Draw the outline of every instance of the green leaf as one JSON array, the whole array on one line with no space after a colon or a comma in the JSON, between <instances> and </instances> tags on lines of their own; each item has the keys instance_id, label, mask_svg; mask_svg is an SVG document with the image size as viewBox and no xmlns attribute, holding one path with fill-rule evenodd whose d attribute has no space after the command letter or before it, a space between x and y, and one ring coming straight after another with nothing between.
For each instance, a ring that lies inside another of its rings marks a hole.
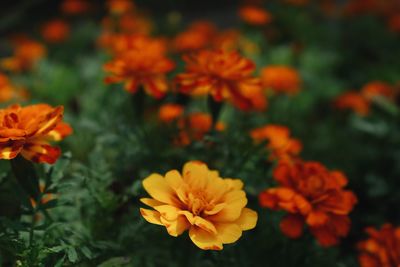
<instances>
[{"instance_id":1,"label":"green leaf","mask_svg":"<svg viewBox=\"0 0 400 267\"><path fill-rule=\"evenodd\" d=\"M37 199L40 193L39 184L39 180L36 174L36 171L34 167L33 163L25 159L21 156L17 156L17 157L11 160L11 164L14 175L17 180L23 189L31 196L36 199Z\"/></svg>"}]
</instances>

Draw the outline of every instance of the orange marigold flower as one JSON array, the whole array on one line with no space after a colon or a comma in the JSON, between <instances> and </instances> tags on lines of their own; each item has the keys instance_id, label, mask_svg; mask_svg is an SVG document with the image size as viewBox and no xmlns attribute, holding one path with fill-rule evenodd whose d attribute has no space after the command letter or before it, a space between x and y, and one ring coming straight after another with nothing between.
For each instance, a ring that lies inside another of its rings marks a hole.
<instances>
[{"instance_id":1,"label":"orange marigold flower","mask_svg":"<svg viewBox=\"0 0 400 267\"><path fill-rule=\"evenodd\" d=\"M41 44L35 41L26 39L21 39L16 41L15 44L14 56L6 58L0 60L0 66L6 70L13 71L17 72L31 69L36 62L42 58L43 58L46 53L45 47Z\"/></svg>"},{"instance_id":2,"label":"orange marigold flower","mask_svg":"<svg viewBox=\"0 0 400 267\"><path fill-rule=\"evenodd\" d=\"M265 87L274 91L274 92L281 93L296 94L300 89L301 80L297 71L293 68L286 66L271 66L261 69L261 78L262 82Z\"/></svg>"},{"instance_id":3,"label":"orange marigold flower","mask_svg":"<svg viewBox=\"0 0 400 267\"><path fill-rule=\"evenodd\" d=\"M367 116L370 110L370 105L368 100L360 94L356 92L346 92L338 97L335 101L334 103L337 108L342 109L350 109L362 116Z\"/></svg>"},{"instance_id":4,"label":"orange marigold flower","mask_svg":"<svg viewBox=\"0 0 400 267\"><path fill-rule=\"evenodd\" d=\"M237 107L243 110L248 110L252 109L261 110L265 109L266 101L261 85L260 79L251 76L255 69L255 64L251 61L241 56L239 53L221 50L203 50L198 52L184 57L186 64L186 69L185 73L180 74L176 77L176 81L179 88L180 92L195 96L211 94L215 101L227 100L233 103Z\"/></svg>"},{"instance_id":5,"label":"orange marigold flower","mask_svg":"<svg viewBox=\"0 0 400 267\"><path fill-rule=\"evenodd\" d=\"M264 25L269 23L272 19L272 15L266 10L262 8L254 6L245 6L239 9L239 15L242 20L247 23L253 25Z\"/></svg>"},{"instance_id":6,"label":"orange marigold flower","mask_svg":"<svg viewBox=\"0 0 400 267\"><path fill-rule=\"evenodd\" d=\"M173 121L182 116L184 111L184 107L182 105L176 104L165 104L159 108L159 118L162 122L169 123Z\"/></svg>"},{"instance_id":7,"label":"orange marigold flower","mask_svg":"<svg viewBox=\"0 0 400 267\"><path fill-rule=\"evenodd\" d=\"M134 5L133 1L129 0L108 0L107 2L107 6L109 10L111 13L120 15L125 13L130 12L134 9Z\"/></svg>"},{"instance_id":8,"label":"orange marigold flower","mask_svg":"<svg viewBox=\"0 0 400 267\"><path fill-rule=\"evenodd\" d=\"M400 266L400 227L395 227L390 224L384 224L380 230L370 227L367 228L366 231L369 236L369 239L362 241L358 243L359 257L358 256L359 262L361 267L396 267Z\"/></svg>"},{"instance_id":9,"label":"orange marigold flower","mask_svg":"<svg viewBox=\"0 0 400 267\"><path fill-rule=\"evenodd\" d=\"M185 52L194 51L206 48L210 45L217 32L216 27L212 23L205 21L198 21L191 24L187 30L177 35L172 42L173 49L179 52Z\"/></svg>"},{"instance_id":10,"label":"orange marigold flower","mask_svg":"<svg viewBox=\"0 0 400 267\"><path fill-rule=\"evenodd\" d=\"M297 156L301 152L302 148L302 144L298 139L294 139L290 137L290 131L287 127L279 125L273 125L271 124L252 130L250 134L254 141L259 142L268 141L267 148L271 151L270 160L283 159L289 159Z\"/></svg>"},{"instance_id":11,"label":"orange marigold flower","mask_svg":"<svg viewBox=\"0 0 400 267\"><path fill-rule=\"evenodd\" d=\"M25 90L18 88L11 84L7 76L1 73L0 74L0 102L5 102L9 101L13 99L24 100L27 98L28 94Z\"/></svg>"},{"instance_id":12,"label":"orange marigold flower","mask_svg":"<svg viewBox=\"0 0 400 267\"><path fill-rule=\"evenodd\" d=\"M193 141L201 141L207 133L209 133L213 128L213 121L211 115L204 113L198 112L189 114L187 117L181 118L178 122L178 127L180 130L179 136L175 143L182 145L189 145ZM225 131L225 124L222 122L217 122L214 127L218 131Z\"/></svg>"},{"instance_id":13,"label":"orange marigold flower","mask_svg":"<svg viewBox=\"0 0 400 267\"><path fill-rule=\"evenodd\" d=\"M166 74L174 68L174 63L163 54L165 50L160 44L159 40L155 40L141 36L142 37L133 38L127 43L121 42L119 45L123 44L123 48L119 47L114 49L117 53L114 59L110 62L105 64L103 68L111 74L105 80L106 83L114 83L125 82L125 90L131 93L136 93L140 85L143 86L144 90L150 95L156 98L161 98L166 94L168 87L166 76ZM117 52L121 50L122 52Z\"/></svg>"},{"instance_id":14,"label":"orange marigold flower","mask_svg":"<svg viewBox=\"0 0 400 267\"><path fill-rule=\"evenodd\" d=\"M142 198L141 201L155 210L141 208L140 211L145 220L151 223L164 226L170 235L175 237L189 229L189 236L195 245L204 250L223 250L223 244L235 243L241 236L243 231L253 229L256 225L258 213L246 207L247 203L246 193L243 189L243 183L237 179L221 178L218 172L211 170L203 163L195 161L184 164L182 174L176 170L168 171L164 177L158 174L153 174L143 180L143 186L152 198Z\"/></svg>"},{"instance_id":15,"label":"orange marigold flower","mask_svg":"<svg viewBox=\"0 0 400 267\"><path fill-rule=\"evenodd\" d=\"M280 227L283 233L291 238L297 238L302 235L304 223L308 225L312 233L322 246L331 246L338 243L340 237L345 237L348 233L350 226L350 220L348 216L356 203L357 199L353 192L343 189L347 184L347 179L343 173L339 171L329 171L321 164L317 162L306 162L299 160L293 161L281 161L273 172L274 179L278 182L279 187L268 189L260 194L259 198L261 206L276 210L283 210L289 213L285 217L281 222Z\"/></svg>"},{"instance_id":16,"label":"orange marigold flower","mask_svg":"<svg viewBox=\"0 0 400 267\"><path fill-rule=\"evenodd\" d=\"M66 14L72 15L76 15L81 14L86 12L90 9L90 5L88 1L86 0L64 0L61 5L61 11Z\"/></svg>"},{"instance_id":17,"label":"orange marigold flower","mask_svg":"<svg viewBox=\"0 0 400 267\"><path fill-rule=\"evenodd\" d=\"M55 163L62 151L57 147L53 147L48 143L52 141L60 141L72 133L71 127L62 121L63 113L63 107L59 106L54 108L46 104L39 104L23 107L18 105L14 105L4 109L0 109L0 159L13 159L19 154L29 160L39 163L47 163L51 164Z\"/></svg>"},{"instance_id":18,"label":"orange marigold flower","mask_svg":"<svg viewBox=\"0 0 400 267\"><path fill-rule=\"evenodd\" d=\"M41 34L43 38L47 41L51 43L59 43L64 41L68 38L70 30L70 28L68 24L63 20L59 19L55 19L55 20L50 21L43 25L41 29Z\"/></svg>"},{"instance_id":19,"label":"orange marigold flower","mask_svg":"<svg viewBox=\"0 0 400 267\"><path fill-rule=\"evenodd\" d=\"M395 95L394 94L395 92L392 86L386 83L378 81L374 81L367 84L363 87L360 94L368 100L372 100L375 96L381 96L385 97L390 100L393 100Z\"/></svg>"}]
</instances>

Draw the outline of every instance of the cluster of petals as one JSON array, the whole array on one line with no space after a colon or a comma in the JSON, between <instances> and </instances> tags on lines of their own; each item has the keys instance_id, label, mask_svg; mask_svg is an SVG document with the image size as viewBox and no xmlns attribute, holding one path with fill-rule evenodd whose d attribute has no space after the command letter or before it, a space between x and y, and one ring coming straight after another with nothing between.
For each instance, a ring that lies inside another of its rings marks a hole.
<instances>
[{"instance_id":1,"label":"cluster of petals","mask_svg":"<svg viewBox=\"0 0 400 267\"><path fill-rule=\"evenodd\" d=\"M152 198L142 198L141 202L153 209L147 209L141 208L140 211L145 220L153 224L164 226L171 236L177 236L188 230L190 238L197 247L206 250L223 250L223 244L235 243L241 236L243 231L253 229L256 225L258 213L246 207L247 203L246 193L243 189L243 183L237 179L221 178L217 171L209 170L206 164L196 161L192 161L185 164L181 174L176 170L169 171L164 176L153 174L143 180L143 187Z\"/></svg>"},{"instance_id":2,"label":"cluster of petals","mask_svg":"<svg viewBox=\"0 0 400 267\"><path fill-rule=\"evenodd\" d=\"M300 89L301 85L301 80L300 76L297 71L293 68L288 66L282 66L279 65L275 66L269 66L262 69L260 74L262 82L264 87L277 93L282 93L293 94L297 93Z\"/></svg>"},{"instance_id":3,"label":"cluster of petals","mask_svg":"<svg viewBox=\"0 0 400 267\"><path fill-rule=\"evenodd\" d=\"M358 259L361 267L396 267L400 266L400 227L395 227L390 224L384 224L380 230L369 226L366 230L367 235L368 233L369 238L363 241L359 242L357 246L359 253Z\"/></svg>"},{"instance_id":4,"label":"cluster of petals","mask_svg":"<svg viewBox=\"0 0 400 267\"><path fill-rule=\"evenodd\" d=\"M172 46L173 50L183 53L184 52L191 52L209 47L212 44L213 40L217 35L217 30L215 25L207 21L195 21L184 31L178 34L172 41Z\"/></svg>"},{"instance_id":5,"label":"cluster of petals","mask_svg":"<svg viewBox=\"0 0 400 267\"><path fill-rule=\"evenodd\" d=\"M143 87L146 93L156 98L160 98L164 96L168 89L168 84L166 74L174 68L174 62L167 58L165 54L166 50L162 41L148 37L139 35L127 35L115 40L113 50L115 54L113 60L104 65L104 70L110 74L105 78L106 83L118 83L123 82L125 90L131 93L136 93L139 87Z\"/></svg>"},{"instance_id":6,"label":"cluster of petals","mask_svg":"<svg viewBox=\"0 0 400 267\"><path fill-rule=\"evenodd\" d=\"M378 97L382 97L389 101L393 101L395 97L396 93L392 85L379 81L374 81L364 85L360 92L355 91L351 91L343 93L342 95L338 96L334 103L337 108L342 109L348 109L352 110L361 116L365 116L369 114L370 110L371 103L374 99Z\"/></svg>"},{"instance_id":7,"label":"cluster of petals","mask_svg":"<svg viewBox=\"0 0 400 267\"><path fill-rule=\"evenodd\" d=\"M4 109L0 109L0 159L12 159L19 155L31 161L38 163L45 163L54 164L61 154L60 148L52 146L49 142L56 141L60 141L73 132L69 125L62 121L63 115L63 106L53 107L46 104L37 104L24 107L17 105L13 105Z\"/></svg>"},{"instance_id":8,"label":"cluster of petals","mask_svg":"<svg viewBox=\"0 0 400 267\"><path fill-rule=\"evenodd\" d=\"M297 139L291 137L289 128L281 125L270 124L257 128L253 129L250 133L253 140L258 143L265 141L267 141L267 148L270 152L269 160L282 160L294 158L298 156L302 149L302 143Z\"/></svg>"},{"instance_id":9,"label":"cluster of petals","mask_svg":"<svg viewBox=\"0 0 400 267\"><path fill-rule=\"evenodd\" d=\"M250 60L241 56L238 52L234 51L216 50L200 50L202 51L185 56L184 60L186 64L185 72L178 75L175 80L180 92L194 96L211 95L216 102L220 102L226 100L230 102L235 106L242 110L263 110L266 106L266 99L262 88L260 79L252 76L252 74L255 70L255 64Z\"/></svg>"},{"instance_id":10,"label":"cluster of petals","mask_svg":"<svg viewBox=\"0 0 400 267\"><path fill-rule=\"evenodd\" d=\"M244 6L239 9L239 17L245 22L251 25L264 25L270 23L272 19L272 15L266 10L260 7L256 6Z\"/></svg>"},{"instance_id":11,"label":"cluster of petals","mask_svg":"<svg viewBox=\"0 0 400 267\"><path fill-rule=\"evenodd\" d=\"M350 220L348 216L356 203L357 199L353 192L343 189L347 184L347 179L343 173L339 171L331 171L318 162L295 160L291 161L281 161L273 172L274 179L278 182L278 187L271 188L266 190L260 194L259 199L261 206L276 210L282 210L287 212L286 216L281 220L280 227L285 235L291 238L297 238L301 236L303 232L304 224L306 224L321 246L331 246L337 244L340 238L344 237L348 234L350 227Z\"/></svg>"},{"instance_id":12,"label":"cluster of petals","mask_svg":"<svg viewBox=\"0 0 400 267\"><path fill-rule=\"evenodd\" d=\"M45 40L50 43L59 43L65 41L68 37L70 32L70 28L69 24L65 21L61 19L55 19L45 23L41 28L41 34L44 40Z\"/></svg>"}]
</instances>

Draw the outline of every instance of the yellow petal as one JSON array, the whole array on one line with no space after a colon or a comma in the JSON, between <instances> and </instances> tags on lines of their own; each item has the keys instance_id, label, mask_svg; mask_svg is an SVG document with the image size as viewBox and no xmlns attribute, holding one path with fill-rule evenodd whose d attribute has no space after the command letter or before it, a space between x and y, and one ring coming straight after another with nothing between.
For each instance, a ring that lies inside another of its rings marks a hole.
<instances>
[{"instance_id":1,"label":"yellow petal","mask_svg":"<svg viewBox=\"0 0 400 267\"><path fill-rule=\"evenodd\" d=\"M236 220L240 217L242 210L246 205L247 203L247 199L244 191L233 191L226 194L225 199L226 206L218 213L209 217L211 221L224 222L232 222Z\"/></svg>"},{"instance_id":2,"label":"yellow petal","mask_svg":"<svg viewBox=\"0 0 400 267\"><path fill-rule=\"evenodd\" d=\"M178 214L181 215L185 216L189 223L193 225L194 225L194 216L191 212L187 211L179 211Z\"/></svg>"},{"instance_id":3,"label":"yellow petal","mask_svg":"<svg viewBox=\"0 0 400 267\"><path fill-rule=\"evenodd\" d=\"M227 178L223 179L228 183L229 187L236 190L240 190L242 189L244 185L242 181L238 179L234 179Z\"/></svg>"},{"instance_id":4,"label":"yellow petal","mask_svg":"<svg viewBox=\"0 0 400 267\"><path fill-rule=\"evenodd\" d=\"M160 216L159 212L147 209L140 208L140 212L144 219L150 223L159 225L163 225L160 220Z\"/></svg>"},{"instance_id":5,"label":"yellow petal","mask_svg":"<svg viewBox=\"0 0 400 267\"><path fill-rule=\"evenodd\" d=\"M205 219L198 216L196 216L195 218L194 216L194 220L193 224L208 232L215 234L217 233L217 231L215 227L212 222L209 221Z\"/></svg>"},{"instance_id":6,"label":"yellow petal","mask_svg":"<svg viewBox=\"0 0 400 267\"><path fill-rule=\"evenodd\" d=\"M148 206L153 207L157 206L164 205L164 203L151 198L141 198L140 201L144 204Z\"/></svg>"},{"instance_id":7,"label":"yellow petal","mask_svg":"<svg viewBox=\"0 0 400 267\"><path fill-rule=\"evenodd\" d=\"M180 174L177 170L173 170L168 172L167 172L165 176L165 179L168 184L172 189L176 190L181 187L181 186L183 182L182 178Z\"/></svg>"},{"instance_id":8,"label":"yellow petal","mask_svg":"<svg viewBox=\"0 0 400 267\"><path fill-rule=\"evenodd\" d=\"M235 223L238 224L243 231L252 229L256 226L258 218L258 214L255 211L248 208L244 208L239 218Z\"/></svg>"},{"instance_id":9,"label":"yellow petal","mask_svg":"<svg viewBox=\"0 0 400 267\"><path fill-rule=\"evenodd\" d=\"M227 244L236 242L241 236L242 234L242 230L237 224L233 223L216 223L215 225L217 230L217 234L219 239L223 244Z\"/></svg>"},{"instance_id":10,"label":"yellow petal","mask_svg":"<svg viewBox=\"0 0 400 267\"><path fill-rule=\"evenodd\" d=\"M179 216L174 220L170 221L163 217L160 217L160 219L162 223L166 228L168 233L172 236L176 237L181 234L191 226L190 224L184 216Z\"/></svg>"},{"instance_id":11,"label":"yellow petal","mask_svg":"<svg viewBox=\"0 0 400 267\"><path fill-rule=\"evenodd\" d=\"M172 220L176 220L178 216L178 213L179 209L173 206L167 205L162 205L160 206L155 206L154 209L160 213L161 217L165 218L166 219L171 221Z\"/></svg>"},{"instance_id":12,"label":"yellow petal","mask_svg":"<svg viewBox=\"0 0 400 267\"><path fill-rule=\"evenodd\" d=\"M208 173L209 171L207 165L199 161L191 161L187 163L186 163L183 168L183 179L184 179L186 183L190 184L192 188L200 189L204 189L208 183Z\"/></svg>"},{"instance_id":13,"label":"yellow petal","mask_svg":"<svg viewBox=\"0 0 400 267\"><path fill-rule=\"evenodd\" d=\"M216 214L222 210L226 205L226 203L220 203L216 205L210 210L206 210L205 209L204 214L208 215L212 215Z\"/></svg>"},{"instance_id":14,"label":"yellow petal","mask_svg":"<svg viewBox=\"0 0 400 267\"><path fill-rule=\"evenodd\" d=\"M189 231L189 236L195 245L204 250L222 250L223 247L221 242L216 235L210 233L201 229L201 228L194 226L192 226Z\"/></svg>"},{"instance_id":15,"label":"yellow petal","mask_svg":"<svg viewBox=\"0 0 400 267\"><path fill-rule=\"evenodd\" d=\"M151 175L144 179L142 183L144 188L149 194L150 196L159 201L164 203L173 204L174 202L174 194L173 190L169 187L166 181L161 175L157 174L151 174Z\"/></svg>"}]
</instances>

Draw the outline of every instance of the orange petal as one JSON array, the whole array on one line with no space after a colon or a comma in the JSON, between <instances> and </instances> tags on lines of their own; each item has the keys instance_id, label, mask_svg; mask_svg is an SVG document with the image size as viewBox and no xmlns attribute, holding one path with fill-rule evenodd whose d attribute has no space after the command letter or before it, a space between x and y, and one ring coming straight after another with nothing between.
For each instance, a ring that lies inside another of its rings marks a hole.
<instances>
[{"instance_id":1,"label":"orange petal","mask_svg":"<svg viewBox=\"0 0 400 267\"><path fill-rule=\"evenodd\" d=\"M280 223L280 228L283 233L290 238L298 238L302 235L303 231L303 226L304 222L302 217L297 215L286 215Z\"/></svg>"}]
</instances>

